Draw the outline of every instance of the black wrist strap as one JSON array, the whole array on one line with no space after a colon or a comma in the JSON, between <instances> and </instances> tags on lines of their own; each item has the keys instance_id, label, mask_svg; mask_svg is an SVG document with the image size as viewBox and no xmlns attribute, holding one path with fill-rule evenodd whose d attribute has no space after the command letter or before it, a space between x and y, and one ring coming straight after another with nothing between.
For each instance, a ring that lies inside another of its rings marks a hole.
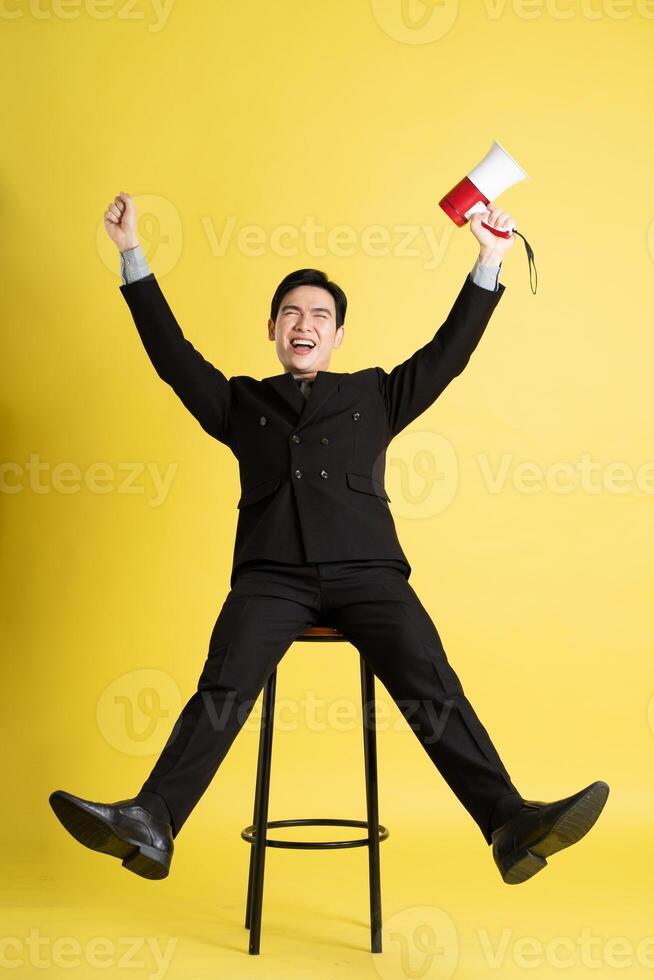
<instances>
[{"instance_id":1,"label":"black wrist strap","mask_svg":"<svg viewBox=\"0 0 654 980\"><path fill-rule=\"evenodd\" d=\"M529 265L530 287L533 294L536 295L538 277L535 263L533 250L526 239L517 229L513 229L513 233L518 235L524 240ZM532 267L535 278L535 282L532 282Z\"/></svg>"}]
</instances>

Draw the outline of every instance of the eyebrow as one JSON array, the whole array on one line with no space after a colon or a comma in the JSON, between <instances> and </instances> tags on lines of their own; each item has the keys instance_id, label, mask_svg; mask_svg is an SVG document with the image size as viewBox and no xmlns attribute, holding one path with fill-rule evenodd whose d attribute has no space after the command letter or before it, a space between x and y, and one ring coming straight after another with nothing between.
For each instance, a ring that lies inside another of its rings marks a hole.
<instances>
[{"instance_id":1,"label":"eyebrow","mask_svg":"<svg viewBox=\"0 0 654 980\"><path fill-rule=\"evenodd\" d=\"M292 304L284 304L281 309L282 313L288 310L295 310L301 313L300 307L296 305ZM324 312L331 315L331 311L327 308L319 307L312 307L311 310L315 312Z\"/></svg>"}]
</instances>

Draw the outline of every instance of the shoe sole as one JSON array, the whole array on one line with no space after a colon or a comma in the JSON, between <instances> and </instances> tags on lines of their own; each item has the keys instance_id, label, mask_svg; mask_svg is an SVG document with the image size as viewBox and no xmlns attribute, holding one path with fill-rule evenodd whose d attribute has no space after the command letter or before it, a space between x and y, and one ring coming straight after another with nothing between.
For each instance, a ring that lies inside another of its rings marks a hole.
<instances>
[{"instance_id":1,"label":"shoe sole","mask_svg":"<svg viewBox=\"0 0 654 980\"><path fill-rule=\"evenodd\" d=\"M592 827L598 818L606 802L609 792L609 785L599 780L578 800L573 804L559 817L545 836L525 849L515 852L511 857L511 864L504 866L502 873L503 880L508 884L520 883L531 877L547 865L547 857L579 841Z\"/></svg>"},{"instance_id":2,"label":"shoe sole","mask_svg":"<svg viewBox=\"0 0 654 980\"><path fill-rule=\"evenodd\" d=\"M122 859L122 865L128 870L147 879L163 879L168 875L171 858L171 854L140 842L118 836L110 824L99 816L88 811L78 802L58 791L49 796L49 801L58 819L69 833L79 842L90 849Z\"/></svg>"}]
</instances>

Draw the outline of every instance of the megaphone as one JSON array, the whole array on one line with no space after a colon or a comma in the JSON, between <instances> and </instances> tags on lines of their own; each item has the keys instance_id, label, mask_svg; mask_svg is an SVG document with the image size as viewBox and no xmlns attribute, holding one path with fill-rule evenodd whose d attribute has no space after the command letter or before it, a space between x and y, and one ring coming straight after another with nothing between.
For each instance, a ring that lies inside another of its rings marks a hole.
<instances>
[{"instance_id":1,"label":"megaphone","mask_svg":"<svg viewBox=\"0 0 654 980\"><path fill-rule=\"evenodd\" d=\"M501 193L518 182L529 176L497 141L493 141L490 149L484 158L457 184L440 200L439 205L452 220L459 226L465 225L473 214L485 212L489 203ZM508 238L514 229L502 230L493 228L482 221L483 226L499 237Z\"/></svg>"},{"instance_id":2,"label":"megaphone","mask_svg":"<svg viewBox=\"0 0 654 980\"><path fill-rule=\"evenodd\" d=\"M486 212L488 204L500 194L515 184L529 176L497 141L493 141L490 149L483 159L439 201L439 205L457 226L464 226L473 214ZM492 232L495 236L507 239L515 233L522 237L527 251L531 285L532 265L536 273L531 246L520 232L514 227L504 230L497 229L482 221L482 226ZM532 292L536 293L536 288L532 285Z\"/></svg>"}]
</instances>

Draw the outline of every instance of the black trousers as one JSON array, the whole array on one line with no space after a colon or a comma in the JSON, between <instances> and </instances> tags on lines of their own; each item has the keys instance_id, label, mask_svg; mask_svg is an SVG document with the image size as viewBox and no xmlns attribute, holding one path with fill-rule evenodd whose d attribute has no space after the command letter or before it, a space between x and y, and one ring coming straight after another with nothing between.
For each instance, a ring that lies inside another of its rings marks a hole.
<instances>
[{"instance_id":1,"label":"black trousers","mask_svg":"<svg viewBox=\"0 0 654 980\"><path fill-rule=\"evenodd\" d=\"M478 825L485 839L490 845L493 812L499 800L514 809L521 798L479 718L466 697L461 682L449 662L435 626L397 562L364 560L293 565L266 561L242 565L221 608L211 634L208 653L195 694L188 700L141 792L158 794L166 803L175 836L206 789L254 705L268 677L297 636L308 626L323 623L339 628L361 653L388 691L442 776Z\"/></svg>"}]
</instances>

